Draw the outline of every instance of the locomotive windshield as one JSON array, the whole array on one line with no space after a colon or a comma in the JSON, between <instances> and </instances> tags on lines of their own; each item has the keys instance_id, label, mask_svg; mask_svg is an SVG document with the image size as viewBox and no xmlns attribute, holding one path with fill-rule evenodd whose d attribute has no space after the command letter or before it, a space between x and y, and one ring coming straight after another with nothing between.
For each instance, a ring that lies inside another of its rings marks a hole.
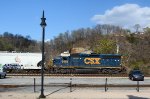
<instances>
[{"instance_id":1,"label":"locomotive windshield","mask_svg":"<svg viewBox=\"0 0 150 99\"><path fill-rule=\"evenodd\" d=\"M62 57L62 63L68 63L68 57Z\"/></svg>"}]
</instances>

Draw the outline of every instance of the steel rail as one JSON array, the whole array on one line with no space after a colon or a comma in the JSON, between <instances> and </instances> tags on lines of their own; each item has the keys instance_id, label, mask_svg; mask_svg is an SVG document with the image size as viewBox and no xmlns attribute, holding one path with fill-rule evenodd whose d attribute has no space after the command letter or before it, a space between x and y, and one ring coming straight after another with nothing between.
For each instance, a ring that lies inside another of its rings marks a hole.
<instances>
[{"instance_id":1,"label":"steel rail","mask_svg":"<svg viewBox=\"0 0 150 99\"><path fill-rule=\"evenodd\" d=\"M44 76L62 76L71 77L69 76L76 77L128 77L128 75L126 74L44 74ZM40 76L40 74L7 74L7 76Z\"/></svg>"}]
</instances>

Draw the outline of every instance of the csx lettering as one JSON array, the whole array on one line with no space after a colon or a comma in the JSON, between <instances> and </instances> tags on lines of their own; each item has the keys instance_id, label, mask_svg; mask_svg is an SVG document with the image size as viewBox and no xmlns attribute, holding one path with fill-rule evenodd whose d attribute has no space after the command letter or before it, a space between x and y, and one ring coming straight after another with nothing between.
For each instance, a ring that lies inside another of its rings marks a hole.
<instances>
[{"instance_id":1,"label":"csx lettering","mask_svg":"<svg viewBox=\"0 0 150 99\"><path fill-rule=\"evenodd\" d=\"M100 58L85 58L84 61L85 64L100 64Z\"/></svg>"}]
</instances>

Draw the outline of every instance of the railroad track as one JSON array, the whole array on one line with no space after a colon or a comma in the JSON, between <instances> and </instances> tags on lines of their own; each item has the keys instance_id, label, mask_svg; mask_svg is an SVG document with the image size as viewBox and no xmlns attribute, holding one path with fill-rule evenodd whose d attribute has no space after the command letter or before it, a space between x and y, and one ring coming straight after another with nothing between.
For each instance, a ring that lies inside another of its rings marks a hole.
<instances>
[{"instance_id":1,"label":"railroad track","mask_svg":"<svg viewBox=\"0 0 150 99\"><path fill-rule=\"evenodd\" d=\"M69 76L76 77L128 77L128 75L126 74L44 74L44 76L58 76L62 77L60 76L71 77ZM19 74L21 73L17 74L14 74L8 73L7 76L41 76L41 74Z\"/></svg>"}]
</instances>

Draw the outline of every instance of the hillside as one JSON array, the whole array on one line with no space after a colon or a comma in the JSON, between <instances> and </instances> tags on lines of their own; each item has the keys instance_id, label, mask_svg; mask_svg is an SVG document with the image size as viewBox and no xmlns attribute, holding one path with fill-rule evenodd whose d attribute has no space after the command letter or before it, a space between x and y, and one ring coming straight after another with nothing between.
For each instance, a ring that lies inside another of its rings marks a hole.
<instances>
[{"instance_id":1,"label":"hillside","mask_svg":"<svg viewBox=\"0 0 150 99\"><path fill-rule=\"evenodd\" d=\"M130 69L137 68L141 69L142 70L146 73L150 73L150 50L150 28L146 28L143 33L137 32L138 33L133 33L126 29L123 29L117 26L109 25L97 25L97 26L90 28L83 28L76 30L71 31L71 32L67 31L63 33L61 33L56 37L50 41L45 43L45 47L46 57L47 64L49 64L50 60L51 59L57 55L65 51L69 51L73 48L80 48L82 49L79 50L83 50L82 48L89 50L93 51L96 53L106 53L111 54L118 53L123 55L123 60L122 64L128 68ZM14 35L10 33L6 32L2 35L0 35L0 51L10 51L31 52L41 52L41 42L35 41L37 40L32 40L29 36L25 37L24 37L20 35Z\"/></svg>"}]
</instances>

